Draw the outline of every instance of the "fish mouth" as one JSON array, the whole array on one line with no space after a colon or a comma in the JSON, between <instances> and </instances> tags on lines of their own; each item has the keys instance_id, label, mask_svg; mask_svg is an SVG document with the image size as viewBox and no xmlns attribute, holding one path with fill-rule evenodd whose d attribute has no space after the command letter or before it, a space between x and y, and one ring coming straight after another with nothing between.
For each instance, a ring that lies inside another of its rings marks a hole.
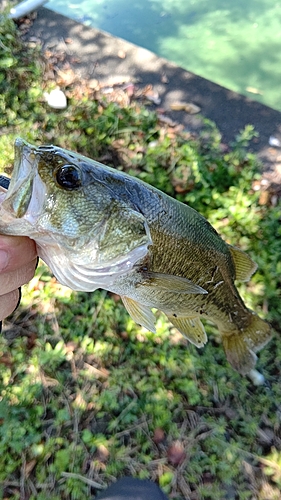
<instances>
[{"instance_id":1,"label":"fish mouth","mask_svg":"<svg viewBox=\"0 0 281 500\"><path fill-rule=\"evenodd\" d=\"M27 236L36 241L38 254L46 263L61 283L70 287L75 290L92 291L99 287L106 288L114 283L118 277L130 272L138 261L145 257L152 242L148 226L146 230L147 238L127 252L101 259L97 242L97 234L93 242L88 234L81 243L81 237L76 248L76 239L63 235L59 232L44 226L42 219L48 200L48 186L42 181L38 169L42 151L50 150L53 146L36 147L29 144L21 138L17 138L15 142L15 153L14 168L8 189L5 193L0 193L0 233L14 235ZM87 260L87 254L84 258L87 249L91 254L91 258Z\"/></svg>"},{"instance_id":2,"label":"fish mouth","mask_svg":"<svg viewBox=\"0 0 281 500\"><path fill-rule=\"evenodd\" d=\"M8 209L15 218L21 218L26 212L30 202L32 193L34 174L33 166L36 157L34 152L31 147L20 138L17 138L14 146L15 155L13 175L12 176L10 184L4 204L4 207Z\"/></svg>"},{"instance_id":3,"label":"fish mouth","mask_svg":"<svg viewBox=\"0 0 281 500\"><path fill-rule=\"evenodd\" d=\"M14 148L15 154L14 167L9 187L3 203L1 205L1 223L17 219L24 221L32 225L36 221L38 216L42 209L43 202L46 189L39 176L37 167L39 158L36 153L36 149L21 138L16 138Z\"/></svg>"}]
</instances>

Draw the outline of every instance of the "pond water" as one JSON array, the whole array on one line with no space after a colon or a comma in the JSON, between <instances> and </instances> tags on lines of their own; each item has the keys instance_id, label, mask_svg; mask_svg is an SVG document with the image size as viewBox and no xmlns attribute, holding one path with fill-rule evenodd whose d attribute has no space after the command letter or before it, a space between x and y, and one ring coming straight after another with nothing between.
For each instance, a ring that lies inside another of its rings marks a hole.
<instances>
[{"instance_id":1,"label":"pond water","mask_svg":"<svg viewBox=\"0 0 281 500\"><path fill-rule=\"evenodd\" d=\"M266 0L115 0L50 0L45 6L50 9L88 25L102 30L140 46L144 47L188 70L230 89L259 101L273 108L281 111L281 1Z\"/></svg>"}]
</instances>

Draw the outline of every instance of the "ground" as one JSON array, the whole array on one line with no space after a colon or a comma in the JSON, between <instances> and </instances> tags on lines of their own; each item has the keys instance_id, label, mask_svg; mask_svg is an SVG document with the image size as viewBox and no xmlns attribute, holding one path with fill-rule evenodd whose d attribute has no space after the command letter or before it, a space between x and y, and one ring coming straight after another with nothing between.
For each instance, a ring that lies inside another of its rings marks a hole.
<instances>
[{"instance_id":1,"label":"ground","mask_svg":"<svg viewBox=\"0 0 281 500\"><path fill-rule=\"evenodd\" d=\"M251 143L251 149L257 153L263 162L265 170L270 173L269 178L277 183L281 183L281 149L269 147L269 138L274 137L281 141L281 113L246 97L233 92L183 69L145 49L136 46L125 41L98 30L87 27L61 15L55 13L45 8L40 8L26 36L35 40L40 39L45 49L54 50L65 52L69 63L77 74L109 85L122 82L132 82L141 88L149 85L152 89L153 95L159 98L159 107L163 108L168 116L181 123L191 131L198 130L201 122L197 115L171 109L175 103L182 102L196 104L200 109L203 116L215 122L222 134L222 141L228 143L234 140L239 131L249 124L253 124L259 136Z\"/></svg>"},{"instance_id":2,"label":"ground","mask_svg":"<svg viewBox=\"0 0 281 500\"><path fill-rule=\"evenodd\" d=\"M206 325L209 340L203 351L191 346L158 314L156 335L143 331L128 317L117 296L100 291L76 294L58 284L45 267L40 264L35 279L24 289L21 305L13 317L5 321L0 346L0 497L16 500L62 500L91 498L101 488L125 474L152 478L175 500L280 500L281 473L280 376L281 371L280 318L281 235L278 191L263 190L258 168L264 169L264 176L272 175L273 165L278 172L278 149L268 149L269 135L278 136L280 114L188 73L150 53L42 9L36 17L19 21L18 26L28 42L22 47L13 31L1 35L7 53L0 55L3 69L1 111L0 160L4 169L13 166L13 145L16 134L36 143L52 142L95 158L135 175L194 207L212 223L227 241L248 251L259 264L259 269L247 287L242 289L248 306L272 322L275 329L274 340L259 353L258 369L265 375L267 384L256 388L248 378L236 374L227 364L218 336L211 324ZM180 107L184 101L199 106L204 116L215 120L223 135L222 144L218 133L211 125L199 136L182 129L197 130L201 122L199 115L178 111L171 112L170 107ZM50 109L41 94L57 85L65 91L69 106L60 112ZM260 134L258 141L250 126L241 134L238 147L228 145L247 122L252 122ZM266 157L263 167L247 151L247 141L251 137L251 148ZM35 50L43 43L43 55Z\"/></svg>"}]
</instances>

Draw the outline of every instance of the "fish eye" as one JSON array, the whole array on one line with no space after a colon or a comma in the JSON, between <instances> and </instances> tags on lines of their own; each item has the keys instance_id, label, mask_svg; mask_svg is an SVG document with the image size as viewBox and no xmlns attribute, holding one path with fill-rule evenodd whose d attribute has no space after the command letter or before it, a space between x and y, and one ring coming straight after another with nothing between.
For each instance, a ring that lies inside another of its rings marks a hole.
<instances>
[{"instance_id":1,"label":"fish eye","mask_svg":"<svg viewBox=\"0 0 281 500\"><path fill-rule=\"evenodd\" d=\"M56 180L59 185L60 186L64 189L69 190L73 190L78 189L81 185L81 173L79 169L73 165L67 165L69 164L61 166L57 171L56 174Z\"/></svg>"}]
</instances>

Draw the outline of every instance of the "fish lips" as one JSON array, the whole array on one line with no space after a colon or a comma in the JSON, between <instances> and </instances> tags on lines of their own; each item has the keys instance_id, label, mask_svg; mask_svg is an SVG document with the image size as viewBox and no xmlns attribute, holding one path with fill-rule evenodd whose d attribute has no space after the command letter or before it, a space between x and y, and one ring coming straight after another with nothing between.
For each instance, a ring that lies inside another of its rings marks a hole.
<instances>
[{"instance_id":1,"label":"fish lips","mask_svg":"<svg viewBox=\"0 0 281 500\"><path fill-rule=\"evenodd\" d=\"M38 156L35 148L28 144L22 138L17 138L15 142L15 157L13 173L7 193L1 207L4 217L1 221L1 225L6 220L10 222L13 220L21 220L21 225L23 220L32 226L41 212L43 207L46 189L44 184L41 180L39 176L37 167L38 163Z\"/></svg>"}]
</instances>

